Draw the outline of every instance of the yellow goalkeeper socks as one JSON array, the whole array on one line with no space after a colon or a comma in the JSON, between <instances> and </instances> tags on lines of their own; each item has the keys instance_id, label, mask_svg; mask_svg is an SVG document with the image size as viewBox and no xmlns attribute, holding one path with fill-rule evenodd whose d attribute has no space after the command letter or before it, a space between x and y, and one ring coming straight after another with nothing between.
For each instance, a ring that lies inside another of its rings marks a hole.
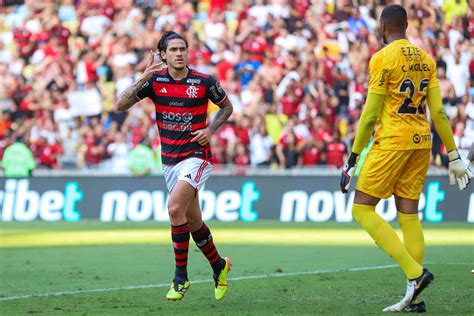
<instances>
[{"instance_id":1,"label":"yellow goalkeeper socks","mask_svg":"<svg viewBox=\"0 0 474 316\"><path fill-rule=\"evenodd\" d=\"M365 229L380 248L397 262L405 273L408 279L414 279L419 277L422 273L422 266L415 261L405 248L392 227L375 212L375 206L358 204L354 203L352 209L352 213L355 220Z\"/></svg>"},{"instance_id":2,"label":"yellow goalkeeper socks","mask_svg":"<svg viewBox=\"0 0 474 316\"><path fill-rule=\"evenodd\" d=\"M421 265L423 261L425 246L424 236L418 214L407 214L398 212L398 221L400 225L401 229L403 233L403 238L405 247L412 257Z\"/></svg>"}]
</instances>

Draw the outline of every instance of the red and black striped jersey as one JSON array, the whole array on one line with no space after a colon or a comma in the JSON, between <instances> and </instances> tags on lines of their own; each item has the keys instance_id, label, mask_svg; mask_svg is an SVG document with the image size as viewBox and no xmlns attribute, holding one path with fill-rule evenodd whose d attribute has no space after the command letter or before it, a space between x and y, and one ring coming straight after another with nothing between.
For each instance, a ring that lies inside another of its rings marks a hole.
<instances>
[{"instance_id":1,"label":"red and black striped jersey","mask_svg":"<svg viewBox=\"0 0 474 316\"><path fill-rule=\"evenodd\" d=\"M190 133L207 127L207 119L208 99L217 105L221 104L226 98L226 94L215 77L198 72L188 68L188 76L176 82L169 74L167 68L154 74L151 79L144 83L137 94L139 99L149 98L155 103L156 121L160 135L162 146L162 162L166 165L174 165L187 158L196 157L212 161L212 157L209 144L202 146L197 142L190 142L194 136Z\"/></svg>"}]
</instances>

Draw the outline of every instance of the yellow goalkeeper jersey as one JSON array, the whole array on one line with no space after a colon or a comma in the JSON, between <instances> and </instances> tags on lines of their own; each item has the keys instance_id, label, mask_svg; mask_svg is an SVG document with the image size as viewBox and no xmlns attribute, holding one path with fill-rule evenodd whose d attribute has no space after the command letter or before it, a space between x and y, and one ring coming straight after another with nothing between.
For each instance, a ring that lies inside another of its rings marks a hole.
<instances>
[{"instance_id":1,"label":"yellow goalkeeper jersey","mask_svg":"<svg viewBox=\"0 0 474 316\"><path fill-rule=\"evenodd\" d=\"M439 85L436 75L436 65L434 61L425 51L411 43L406 39L401 39L392 42L373 56L370 61L369 68L369 93L381 94L385 95L384 102L377 122L373 147L388 150L405 150L431 148L431 141L430 126L427 120L426 111L427 111L426 100L428 90Z\"/></svg>"}]
</instances>

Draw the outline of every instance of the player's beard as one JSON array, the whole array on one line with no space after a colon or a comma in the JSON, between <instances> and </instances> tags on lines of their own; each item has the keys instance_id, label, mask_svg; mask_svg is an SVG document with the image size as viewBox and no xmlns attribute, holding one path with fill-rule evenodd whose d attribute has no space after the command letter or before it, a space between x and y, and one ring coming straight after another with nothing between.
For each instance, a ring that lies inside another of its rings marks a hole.
<instances>
[{"instance_id":1,"label":"player's beard","mask_svg":"<svg viewBox=\"0 0 474 316\"><path fill-rule=\"evenodd\" d=\"M172 68L175 68L177 70L182 70L186 68L186 64L185 62L181 62L178 66L176 62L175 62L173 66L175 66Z\"/></svg>"}]
</instances>

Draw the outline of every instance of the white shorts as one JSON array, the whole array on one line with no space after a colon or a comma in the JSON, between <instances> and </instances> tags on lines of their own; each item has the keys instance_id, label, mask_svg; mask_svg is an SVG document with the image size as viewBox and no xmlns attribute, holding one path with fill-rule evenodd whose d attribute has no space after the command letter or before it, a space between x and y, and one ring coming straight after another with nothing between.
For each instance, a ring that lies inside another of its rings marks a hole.
<instances>
[{"instance_id":1,"label":"white shorts","mask_svg":"<svg viewBox=\"0 0 474 316\"><path fill-rule=\"evenodd\" d=\"M212 167L211 163L202 159L196 158L188 158L175 165L171 166L163 166L163 173L165 180L169 192L170 194L179 179L188 182L197 192L203 186L205 182L209 177Z\"/></svg>"}]
</instances>

